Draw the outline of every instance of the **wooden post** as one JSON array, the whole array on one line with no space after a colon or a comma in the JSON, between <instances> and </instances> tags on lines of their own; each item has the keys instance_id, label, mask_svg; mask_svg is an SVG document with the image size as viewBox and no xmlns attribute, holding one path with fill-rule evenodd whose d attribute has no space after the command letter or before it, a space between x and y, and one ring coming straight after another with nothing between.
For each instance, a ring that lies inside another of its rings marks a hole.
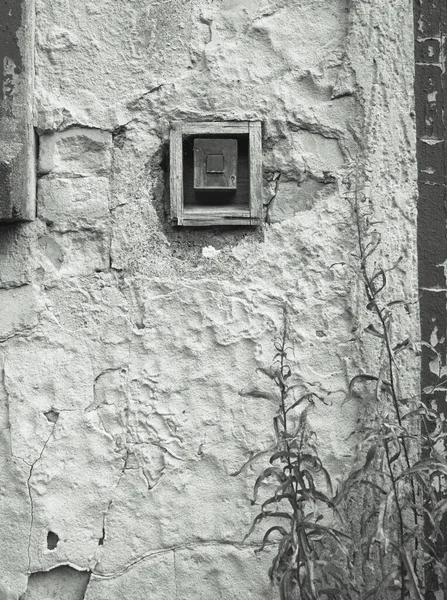
<instances>
[{"instance_id":1,"label":"wooden post","mask_svg":"<svg viewBox=\"0 0 447 600\"><path fill-rule=\"evenodd\" d=\"M34 39L34 29L35 15L34 0L0 0L0 221L28 221L34 219L36 210L35 151L35 140L33 122Z\"/></svg>"},{"instance_id":2,"label":"wooden post","mask_svg":"<svg viewBox=\"0 0 447 600\"><path fill-rule=\"evenodd\" d=\"M258 223L262 220L263 207L262 198L262 135L261 122L249 122L250 172L250 214L253 222Z\"/></svg>"},{"instance_id":3,"label":"wooden post","mask_svg":"<svg viewBox=\"0 0 447 600\"><path fill-rule=\"evenodd\" d=\"M419 191L418 208L418 262L420 301L421 339L434 345L435 352L426 347L422 347L421 376L421 390L439 382L437 370L432 368L439 356L440 362L438 369L445 373L446 358L447 312L446 276L447 244L447 179L446 122L447 92L446 56L447 12L446 0L414 0L415 56L415 91L417 138L418 182ZM446 582L439 581L433 568L429 564L426 571L426 600L432 599L439 590L445 590ZM439 390L426 400L430 403L435 398L438 411L447 417L447 406L445 392ZM447 551L447 539L437 539L437 552L440 557L445 556ZM445 513L441 529L447 532L447 517ZM431 534L431 525L427 520L425 526ZM440 374L447 382L447 376ZM446 494L442 489L439 494Z\"/></svg>"}]
</instances>

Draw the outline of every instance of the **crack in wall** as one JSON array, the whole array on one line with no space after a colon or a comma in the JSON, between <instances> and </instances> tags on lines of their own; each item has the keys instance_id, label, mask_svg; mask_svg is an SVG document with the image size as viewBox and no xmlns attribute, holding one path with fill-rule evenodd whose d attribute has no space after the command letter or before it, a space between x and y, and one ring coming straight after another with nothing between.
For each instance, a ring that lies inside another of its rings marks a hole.
<instances>
[{"instance_id":1,"label":"crack in wall","mask_svg":"<svg viewBox=\"0 0 447 600\"><path fill-rule=\"evenodd\" d=\"M5 369L3 363L2 370L2 384L5 395L6 418L6 422L7 428L9 432L9 439L10 451L12 457L13 455L12 431L11 425L10 414L10 396L6 382L6 374Z\"/></svg>"},{"instance_id":2,"label":"crack in wall","mask_svg":"<svg viewBox=\"0 0 447 600\"><path fill-rule=\"evenodd\" d=\"M275 172L272 176L272 180L275 184L275 188L268 202L264 206L266 211L265 216L265 223L269 224L271 219L270 212L274 202L279 190L280 181L282 174L281 172Z\"/></svg>"},{"instance_id":3,"label":"crack in wall","mask_svg":"<svg viewBox=\"0 0 447 600\"><path fill-rule=\"evenodd\" d=\"M176 600L178 597L178 587L177 574L176 555L176 549L174 549L172 550L173 556L173 564L174 576L175 596Z\"/></svg>"},{"instance_id":4,"label":"crack in wall","mask_svg":"<svg viewBox=\"0 0 447 600\"><path fill-rule=\"evenodd\" d=\"M126 454L123 458L124 463L121 471L119 475L118 480L111 494L111 498L108 503L108 505L103 515L102 531L102 535L98 541L98 546L102 549L107 539L107 518L110 511L112 507L114 502L114 498L116 491L127 468L129 453L127 449ZM99 555L95 563L95 567L99 564L101 559L101 555Z\"/></svg>"},{"instance_id":5,"label":"crack in wall","mask_svg":"<svg viewBox=\"0 0 447 600\"><path fill-rule=\"evenodd\" d=\"M47 446L54 432L56 425L54 423L52 429L38 457L30 466L30 471L29 476L27 480L27 484L28 494L30 502L30 523L28 539L28 547L27 551L28 555L28 572L32 571L31 570L31 540L34 521L34 501L31 489L31 480L33 473L35 465L40 461Z\"/></svg>"},{"instance_id":6,"label":"crack in wall","mask_svg":"<svg viewBox=\"0 0 447 600\"><path fill-rule=\"evenodd\" d=\"M102 377L109 373L120 372L127 372L128 366L121 366L119 367L114 367L106 369L100 372L95 378L93 382L93 393L94 401L83 411L86 413L96 410L100 408L105 404L106 400L99 402L95 400L97 396L97 392L96 388L99 382Z\"/></svg>"},{"instance_id":7,"label":"crack in wall","mask_svg":"<svg viewBox=\"0 0 447 600\"><path fill-rule=\"evenodd\" d=\"M25 339L30 337L35 331L39 325L40 324L37 324L30 327L24 326L22 327L20 332L15 332L10 334L6 336L0 337L0 344L8 341L12 339L21 338Z\"/></svg>"},{"instance_id":8,"label":"crack in wall","mask_svg":"<svg viewBox=\"0 0 447 600\"><path fill-rule=\"evenodd\" d=\"M31 284L28 282L16 283L12 283L2 282L4 283L0 283L0 290L13 290L18 289L24 287L29 287Z\"/></svg>"},{"instance_id":9,"label":"crack in wall","mask_svg":"<svg viewBox=\"0 0 447 600\"><path fill-rule=\"evenodd\" d=\"M178 551L197 550L208 547L214 547L229 546L240 550L247 549L259 550L259 543L246 543L227 540L210 540L203 542L195 542L171 546L154 550L142 555L127 565L120 571L109 573L103 573L96 571L94 567L91 572L93 577L97 580L108 580L115 579L122 576L138 564L146 560L154 557L167 555ZM276 546L277 542L266 542L265 547Z\"/></svg>"},{"instance_id":10,"label":"crack in wall","mask_svg":"<svg viewBox=\"0 0 447 600\"><path fill-rule=\"evenodd\" d=\"M287 124L291 131L295 132L306 131L313 134L320 135L325 138L336 140L340 145L344 136L344 132L340 129L323 123L315 118L314 120L301 118L295 115L295 121L288 120ZM342 152L343 148L341 148Z\"/></svg>"},{"instance_id":11,"label":"crack in wall","mask_svg":"<svg viewBox=\"0 0 447 600\"><path fill-rule=\"evenodd\" d=\"M155 86L145 92L139 96L128 103L129 110L130 109L132 109L136 107L136 106L139 102L155 92L159 91L164 87L171 84L168 82L166 83L162 83ZM133 119L127 122L124 126L130 123Z\"/></svg>"}]
</instances>

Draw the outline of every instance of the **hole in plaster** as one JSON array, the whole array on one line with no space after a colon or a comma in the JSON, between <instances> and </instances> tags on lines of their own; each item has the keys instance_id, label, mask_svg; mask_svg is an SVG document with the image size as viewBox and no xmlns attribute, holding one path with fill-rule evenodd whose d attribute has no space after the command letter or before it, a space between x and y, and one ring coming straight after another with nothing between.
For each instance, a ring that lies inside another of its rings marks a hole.
<instances>
[{"instance_id":1,"label":"hole in plaster","mask_svg":"<svg viewBox=\"0 0 447 600\"><path fill-rule=\"evenodd\" d=\"M322 183L326 184L332 184L336 182L337 180L335 176L329 171L323 171L323 179Z\"/></svg>"},{"instance_id":2,"label":"hole in plaster","mask_svg":"<svg viewBox=\"0 0 447 600\"><path fill-rule=\"evenodd\" d=\"M53 550L57 547L59 540L59 536L55 533L51 531L49 531L47 535L47 547L49 550Z\"/></svg>"},{"instance_id":3,"label":"hole in plaster","mask_svg":"<svg viewBox=\"0 0 447 600\"><path fill-rule=\"evenodd\" d=\"M80 571L68 566L60 566L46 572L39 572L33 573L29 576L27 590L20 600L48 600L52 599L65 600L84 600L86 591L91 575L90 571Z\"/></svg>"},{"instance_id":4,"label":"hole in plaster","mask_svg":"<svg viewBox=\"0 0 447 600\"><path fill-rule=\"evenodd\" d=\"M58 412L54 410L50 410L50 411L44 413L44 414L48 421L54 423L54 424L57 423L59 416L59 412Z\"/></svg>"},{"instance_id":5,"label":"hole in plaster","mask_svg":"<svg viewBox=\"0 0 447 600\"><path fill-rule=\"evenodd\" d=\"M123 125L116 128L112 133L112 137L114 146L119 148L119 149L123 148L126 136L126 126Z\"/></svg>"},{"instance_id":6,"label":"hole in plaster","mask_svg":"<svg viewBox=\"0 0 447 600\"><path fill-rule=\"evenodd\" d=\"M100 539L99 537L98 545L100 546L104 545L105 535L105 530L103 526L102 535Z\"/></svg>"}]
</instances>

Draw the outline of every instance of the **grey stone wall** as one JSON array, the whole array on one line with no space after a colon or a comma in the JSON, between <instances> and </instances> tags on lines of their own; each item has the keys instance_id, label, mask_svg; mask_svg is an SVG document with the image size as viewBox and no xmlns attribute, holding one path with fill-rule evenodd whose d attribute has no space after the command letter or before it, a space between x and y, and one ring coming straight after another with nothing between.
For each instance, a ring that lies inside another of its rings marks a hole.
<instances>
[{"instance_id":1,"label":"grey stone wall","mask_svg":"<svg viewBox=\"0 0 447 600\"><path fill-rule=\"evenodd\" d=\"M266 0L180 1L36 0L36 130L39 136L38 219L27 225L2 227L0 239L0 420L1 428L0 477L0 598L41 600L63 589L67 598L93 600L133 599L258 600L276 597L268 583L269 551L260 560L253 553L257 537L242 543L256 508L249 505L254 476L230 478L252 451L268 446L275 407L269 383L256 369L270 365L285 303L289 309L295 378L301 389L331 396L333 406L317 406L311 416L326 462L335 476L346 471L352 458L351 435L360 416L356 404L342 404L349 377L363 366L363 301L355 270L355 229L350 205L344 198L343 177L364 179L372 213L381 223L386 259L405 257L392 283L398 296L415 290L415 139L413 115L413 32L410 0ZM170 121L257 119L263 122L265 225L257 229L176 229L167 222L167 153ZM417 384L417 372L407 375L409 389Z\"/></svg>"}]
</instances>

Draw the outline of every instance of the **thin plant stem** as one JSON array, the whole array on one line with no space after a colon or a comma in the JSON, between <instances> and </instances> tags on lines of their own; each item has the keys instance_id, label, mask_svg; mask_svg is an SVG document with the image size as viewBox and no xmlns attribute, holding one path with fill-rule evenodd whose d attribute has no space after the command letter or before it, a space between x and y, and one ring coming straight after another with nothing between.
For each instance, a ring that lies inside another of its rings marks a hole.
<instances>
[{"instance_id":1,"label":"thin plant stem","mask_svg":"<svg viewBox=\"0 0 447 600\"><path fill-rule=\"evenodd\" d=\"M363 242L363 233L361 229L361 220L358 207L358 201L356 201L354 209L356 217L357 235L360 257L360 267L368 301L368 306L372 306L381 324L381 333L385 343L389 376L389 387L391 394L395 415L400 428L402 428L402 418L398 398L394 356L390 334L390 328L389 323L390 315L388 315L388 323L383 309L380 308L377 301L377 292L372 279L369 275L367 267L367 258ZM386 456L394 493L394 500L398 514L400 545L402 546L404 542L404 527L402 509L399 499L394 472L390 460L388 442L384 441ZM416 493L413 480L411 477L410 482L412 501L412 511L415 524L418 527L418 516L416 508ZM406 465L408 469L412 467L406 442L404 437L401 434L398 439L403 451ZM406 569L402 557L400 561L401 567L402 579L401 596L402 600L405 596L405 585L404 585ZM418 548L418 541L416 536L414 542L416 552ZM415 557L414 562L414 568L416 569L417 564ZM384 286L379 290L382 291Z\"/></svg>"}]
</instances>

